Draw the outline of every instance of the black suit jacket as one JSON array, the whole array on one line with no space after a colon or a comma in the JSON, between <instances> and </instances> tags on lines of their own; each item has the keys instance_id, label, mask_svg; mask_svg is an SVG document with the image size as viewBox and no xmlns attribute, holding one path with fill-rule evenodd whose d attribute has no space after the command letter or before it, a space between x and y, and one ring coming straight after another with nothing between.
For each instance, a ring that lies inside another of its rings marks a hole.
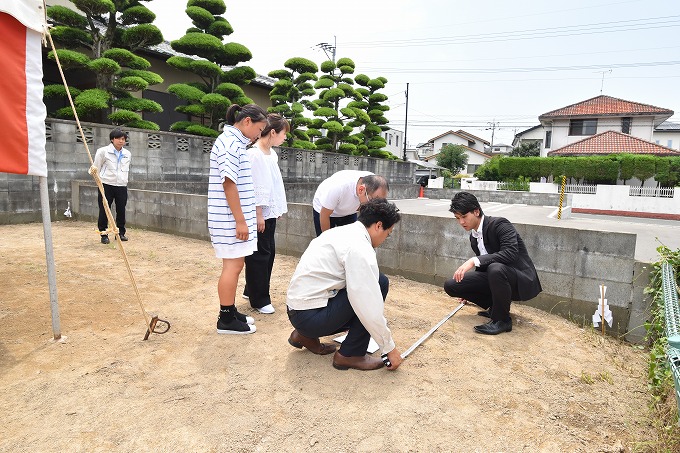
<instances>
[{"instance_id":1,"label":"black suit jacket","mask_svg":"<svg viewBox=\"0 0 680 453\"><path fill-rule=\"evenodd\" d=\"M542 289L536 270L523 241L510 221L502 217L485 216L482 228L483 242L488 254L481 256L478 245L478 240L470 235L471 246L480 261L479 271L485 271L490 263L501 263L515 268L517 272L518 286L517 291L521 301L530 300L540 293Z\"/></svg>"}]
</instances>

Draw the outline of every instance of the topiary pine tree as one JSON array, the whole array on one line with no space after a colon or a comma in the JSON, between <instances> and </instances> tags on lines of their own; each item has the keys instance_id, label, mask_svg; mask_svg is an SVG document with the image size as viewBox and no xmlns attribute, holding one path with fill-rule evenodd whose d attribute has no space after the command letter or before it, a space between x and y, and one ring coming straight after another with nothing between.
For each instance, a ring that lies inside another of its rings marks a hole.
<instances>
[{"instance_id":1,"label":"topiary pine tree","mask_svg":"<svg viewBox=\"0 0 680 453\"><path fill-rule=\"evenodd\" d=\"M320 131L312 127L312 120L302 115L305 109L312 111L318 107L305 98L315 94L314 86L309 81L317 81L318 66L314 62L303 58L290 58L284 64L285 69L271 71L268 75L273 78L278 79L270 93L270 97L273 107L267 109L271 112L280 114L289 121L291 129L286 142L289 147L307 149L315 149L316 145L310 140L314 137L321 137Z\"/></svg>"},{"instance_id":2,"label":"topiary pine tree","mask_svg":"<svg viewBox=\"0 0 680 453\"><path fill-rule=\"evenodd\" d=\"M151 23L155 18L154 13L141 4L142 0L70 0L82 14L63 6L54 6L47 8L46 14L55 25L50 32L54 41L68 48L56 51L64 70L89 70L96 74L96 88L81 91L70 89L78 115L83 119L104 122L105 117L114 124L145 129L158 130L159 125L142 119L141 112L162 112L162 107L154 101L133 97L131 93L142 91L150 85L162 83L163 79L157 74L147 70L151 65L147 60L134 54L139 49L161 43L164 39L159 29ZM63 85L47 85L44 92L44 96L64 98L66 94ZM74 118L71 106L57 110L56 117ZM47 58L55 59L54 53L50 51ZM88 54L73 49L86 49Z\"/></svg>"},{"instance_id":3,"label":"topiary pine tree","mask_svg":"<svg viewBox=\"0 0 680 453\"><path fill-rule=\"evenodd\" d=\"M254 102L243 93L241 85L246 84L256 77L255 71L247 66L236 66L240 63L248 61L252 58L252 54L245 46L235 43L223 43L223 37L232 34L234 30L229 23L222 15L227 10L223 0L188 0L186 13L192 20L193 27L188 29L183 37L170 43L173 49L182 53L199 57L199 59L178 56L170 57L166 62L171 66L197 75L201 81L194 83L181 83L170 85L167 90L188 103L174 110L200 118L201 124L184 121L175 123L170 128L174 131L181 131L197 135L218 136L218 126L223 120L229 106L233 103L243 105ZM230 66L228 70L224 71L223 66Z\"/></svg>"},{"instance_id":4,"label":"topiary pine tree","mask_svg":"<svg viewBox=\"0 0 680 453\"><path fill-rule=\"evenodd\" d=\"M329 60L322 63L321 68L322 75L314 86L315 89L320 90L318 99L311 102L316 107L313 114L317 118L311 122L310 126L314 129L326 129L326 136L319 138L315 141L317 148L351 154L357 152L357 146L362 143L357 137L349 135L353 132L353 127L345 124L345 121L355 119L357 114L354 108L343 107L343 101L350 99L358 101L363 97L353 88L354 80L346 75L354 73L355 65L350 58L340 58L337 63Z\"/></svg>"},{"instance_id":5,"label":"topiary pine tree","mask_svg":"<svg viewBox=\"0 0 680 453\"><path fill-rule=\"evenodd\" d=\"M391 153L382 149L388 145L381 133L390 129L387 125L389 121L384 117L384 112L389 111L389 106L382 104L389 98L385 95L376 91L385 88L388 79L382 77L371 79L363 74L358 74L354 80L360 87L355 90L363 96L363 100L350 102L347 106L355 111L356 118L347 124L361 130L355 135L361 142L357 150L363 155L369 155L375 157L392 157Z\"/></svg>"}]
</instances>

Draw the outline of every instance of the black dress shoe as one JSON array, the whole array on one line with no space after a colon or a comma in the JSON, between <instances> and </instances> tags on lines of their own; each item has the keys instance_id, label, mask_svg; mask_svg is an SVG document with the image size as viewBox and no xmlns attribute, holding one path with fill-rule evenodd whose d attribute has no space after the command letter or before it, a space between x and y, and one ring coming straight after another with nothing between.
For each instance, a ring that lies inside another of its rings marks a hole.
<instances>
[{"instance_id":1,"label":"black dress shoe","mask_svg":"<svg viewBox=\"0 0 680 453\"><path fill-rule=\"evenodd\" d=\"M128 241L128 239L124 234L120 234L119 237L121 241Z\"/></svg>"},{"instance_id":2,"label":"black dress shoe","mask_svg":"<svg viewBox=\"0 0 680 453\"><path fill-rule=\"evenodd\" d=\"M101 235L101 243L104 244L109 244L110 242L108 235L104 234L105 235Z\"/></svg>"},{"instance_id":3,"label":"black dress shoe","mask_svg":"<svg viewBox=\"0 0 680 453\"><path fill-rule=\"evenodd\" d=\"M512 329L512 321L509 317L507 321L489 321L488 323L480 325L474 327L474 329L477 333L489 335L496 335L505 332L510 332Z\"/></svg>"},{"instance_id":4,"label":"black dress shoe","mask_svg":"<svg viewBox=\"0 0 680 453\"><path fill-rule=\"evenodd\" d=\"M491 318L490 309L486 310L478 311L477 315L488 318Z\"/></svg>"}]
</instances>

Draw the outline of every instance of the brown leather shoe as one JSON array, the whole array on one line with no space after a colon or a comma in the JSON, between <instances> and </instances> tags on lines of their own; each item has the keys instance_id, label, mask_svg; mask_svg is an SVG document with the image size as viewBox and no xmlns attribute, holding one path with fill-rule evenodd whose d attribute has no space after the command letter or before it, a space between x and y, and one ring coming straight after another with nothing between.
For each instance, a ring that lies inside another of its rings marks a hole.
<instances>
[{"instance_id":1,"label":"brown leather shoe","mask_svg":"<svg viewBox=\"0 0 680 453\"><path fill-rule=\"evenodd\" d=\"M357 356L353 357L346 357L339 353L339 351L335 353L333 360L333 367L340 370L346 370L350 368L366 371L382 368L384 365L383 361L379 358L373 357L367 354L360 357Z\"/></svg>"},{"instance_id":2,"label":"brown leather shoe","mask_svg":"<svg viewBox=\"0 0 680 453\"><path fill-rule=\"evenodd\" d=\"M291 334L288 340L289 344L294 347L300 349L304 346L306 348L315 354L322 355L326 355L336 351L336 346L331 343L321 343L318 338L312 338L304 336L295 329Z\"/></svg>"}]
</instances>

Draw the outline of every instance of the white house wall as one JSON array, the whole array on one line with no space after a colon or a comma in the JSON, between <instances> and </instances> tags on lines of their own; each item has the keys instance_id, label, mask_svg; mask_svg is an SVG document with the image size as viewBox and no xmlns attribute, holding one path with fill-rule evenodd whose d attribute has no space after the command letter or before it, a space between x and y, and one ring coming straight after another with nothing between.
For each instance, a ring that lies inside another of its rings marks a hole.
<instances>
[{"instance_id":1,"label":"white house wall","mask_svg":"<svg viewBox=\"0 0 680 453\"><path fill-rule=\"evenodd\" d=\"M655 130L651 141L660 145L664 146L680 151L680 131L670 132L664 131L660 132Z\"/></svg>"},{"instance_id":2,"label":"white house wall","mask_svg":"<svg viewBox=\"0 0 680 453\"><path fill-rule=\"evenodd\" d=\"M518 145L522 143L531 143L536 142L540 143L540 156L545 157L548 151L552 149L544 149L545 141L545 131L550 129L546 129L543 127L539 127L521 135Z\"/></svg>"},{"instance_id":3,"label":"white house wall","mask_svg":"<svg viewBox=\"0 0 680 453\"><path fill-rule=\"evenodd\" d=\"M470 174L474 172L468 171L469 165L480 165L484 163L489 160L489 157L485 157L472 152L465 152L468 156L468 162L465 171L466 174Z\"/></svg>"},{"instance_id":4,"label":"white house wall","mask_svg":"<svg viewBox=\"0 0 680 453\"><path fill-rule=\"evenodd\" d=\"M449 134L434 140L433 146L433 153L435 154L441 151L441 148L445 145L443 144L461 145L470 147L481 152L484 152L484 143L478 140L474 142L474 146L469 146L467 139L458 136L453 134Z\"/></svg>"}]
</instances>

